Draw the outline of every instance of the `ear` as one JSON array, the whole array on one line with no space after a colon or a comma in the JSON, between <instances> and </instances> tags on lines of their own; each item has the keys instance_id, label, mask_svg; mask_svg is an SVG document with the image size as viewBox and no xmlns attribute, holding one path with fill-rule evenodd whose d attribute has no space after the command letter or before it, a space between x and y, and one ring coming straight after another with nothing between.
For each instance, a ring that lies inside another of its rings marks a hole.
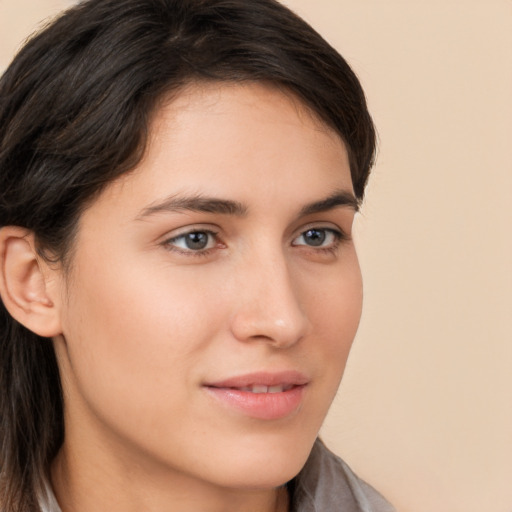
<instances>
[{"instance_id":1,"label":"ear","mask_svg":"<svg viewBox=\"0 0 512 512\"><path fill-rule=\"evenodd\" d=\"M30 330L43 337L54 337L61 333L60 317L57 305L60 279L55 269L51 269L37 251L34 235L31 231L15 226L0 227L0 295L6 308L13 318Z\"/></svg>"}]
</instances>

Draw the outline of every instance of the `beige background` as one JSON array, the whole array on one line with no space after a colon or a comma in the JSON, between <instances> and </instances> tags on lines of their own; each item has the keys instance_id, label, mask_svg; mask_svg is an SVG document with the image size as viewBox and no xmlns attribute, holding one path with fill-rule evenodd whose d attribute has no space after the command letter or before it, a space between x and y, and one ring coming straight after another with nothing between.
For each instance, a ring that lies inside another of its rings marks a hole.
<instances>
[{"instance_id":1,"label":"beige background","mask_svg":"<svg viewBox=\"0 0 512 512\"><path fill-rule=\"evenodd\" d=\"M363 81L380 135L380 154L357 231L360 256L365 277L365 313L342 387L324 429L324 439L364 477L373 483L403 512L512 512L512 33L512 0L290 0L286 2L308 20L347 58ZM16 48L41 19L70 3L63 0L0 0L0 69L5 68Z\"/></svg>"}]
</instances>

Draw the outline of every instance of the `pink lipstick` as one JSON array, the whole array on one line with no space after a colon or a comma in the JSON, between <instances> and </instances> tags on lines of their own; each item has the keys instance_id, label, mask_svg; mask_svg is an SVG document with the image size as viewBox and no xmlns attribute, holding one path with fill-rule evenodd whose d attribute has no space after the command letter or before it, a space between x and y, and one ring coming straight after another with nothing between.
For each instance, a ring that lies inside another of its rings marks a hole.
<instances>
[{"instance_id":1,"label":"pink lipstick","mask_svg":"<svg viewBox=\"0 0 512 512\"><path fill-rule=\"evenodd\" d=\"M302 403L305 390L309 382L308 378L299 372L290 371L272 373L266 372L258 372L230 378L221 381L205 384L204 386L211 396L227 407L232 408L250 417L265 420L274 420L284 418L295 412Z\"/></svg>"}]
</instances>

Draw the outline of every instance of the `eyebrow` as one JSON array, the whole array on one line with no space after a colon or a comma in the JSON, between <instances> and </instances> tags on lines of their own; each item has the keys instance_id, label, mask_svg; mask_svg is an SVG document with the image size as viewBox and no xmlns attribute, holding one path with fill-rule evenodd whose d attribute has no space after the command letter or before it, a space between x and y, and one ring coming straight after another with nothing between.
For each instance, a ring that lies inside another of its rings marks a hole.
<instances>
[{"instance_id":1,"label":"eyebrow","mask_svg":"<svg viewBox=\"0 0 512 512\"><path fill-rule=\"evenodd\" d=\"M206 197L199 195L187 197L175 195L170 197L159 203L151 205L143 209L141 213L135 219L140 220L146 217L163 212L172 213L184 211L192 211L217 214L244 216L247 214L247 208L241 203L237 201Z\"/></svg>"},{"instance_id":2,"label":"eyebrow","mask_svg":"<svg viewBox=\"0 0 512 512\"><path fill-rule=\"evenodd\" d=\"M231 215L242 217L247 215L248 209L245 205L237 201L201 196L203 195L187 196L183 196L175 195L168 198L159 203L151 205L145 208L137 215L136 220L142 220L147 217L160 213L175 213L185 211L191 211L216 214ZM310 215L327 211L342 206L351 208L355 211L359 211L359 201L352 193L344 190L339 190L325 198L306 205L300 210L299 217Z\"/></svg>"},{"instance_id":3,"label":"eyebrow","mask_svg":"<svg viewBox=\"0 0 512 512\"><path fill-rule=\"evenodd\" d=\"M306 216L331 210L337 207L344 206L351 208L356 212L359 211L360 203L358 199L350 192L343 190L339 190L324 199L305 205L300 212L300 216Z\"/></svg>"}]
</instances>

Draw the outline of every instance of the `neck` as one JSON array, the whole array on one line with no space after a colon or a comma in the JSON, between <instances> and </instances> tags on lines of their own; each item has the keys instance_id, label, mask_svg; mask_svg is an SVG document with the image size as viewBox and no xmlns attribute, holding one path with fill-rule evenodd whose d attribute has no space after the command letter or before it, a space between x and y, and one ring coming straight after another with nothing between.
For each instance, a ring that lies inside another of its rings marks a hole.
<instances>
[{"instance_id":1,"label":"neck","mask_svg":"<svg viewBox=\"0 0 512 512\"><path fill-rule=\"evenodd\" d=\"M96 460L93 465L87 460L70 450L64 445L57 456L51 468L51 478L54 491L62 512L96 512L101 509L111 512L137 512L141 510L148 512L226 512L287 512L289 507L288 493L285 487L266 489L233 489L222 487L170 472L148 472L146 467L137 466L105 464L106 460Z\"/></svg>"}]
</instances>

